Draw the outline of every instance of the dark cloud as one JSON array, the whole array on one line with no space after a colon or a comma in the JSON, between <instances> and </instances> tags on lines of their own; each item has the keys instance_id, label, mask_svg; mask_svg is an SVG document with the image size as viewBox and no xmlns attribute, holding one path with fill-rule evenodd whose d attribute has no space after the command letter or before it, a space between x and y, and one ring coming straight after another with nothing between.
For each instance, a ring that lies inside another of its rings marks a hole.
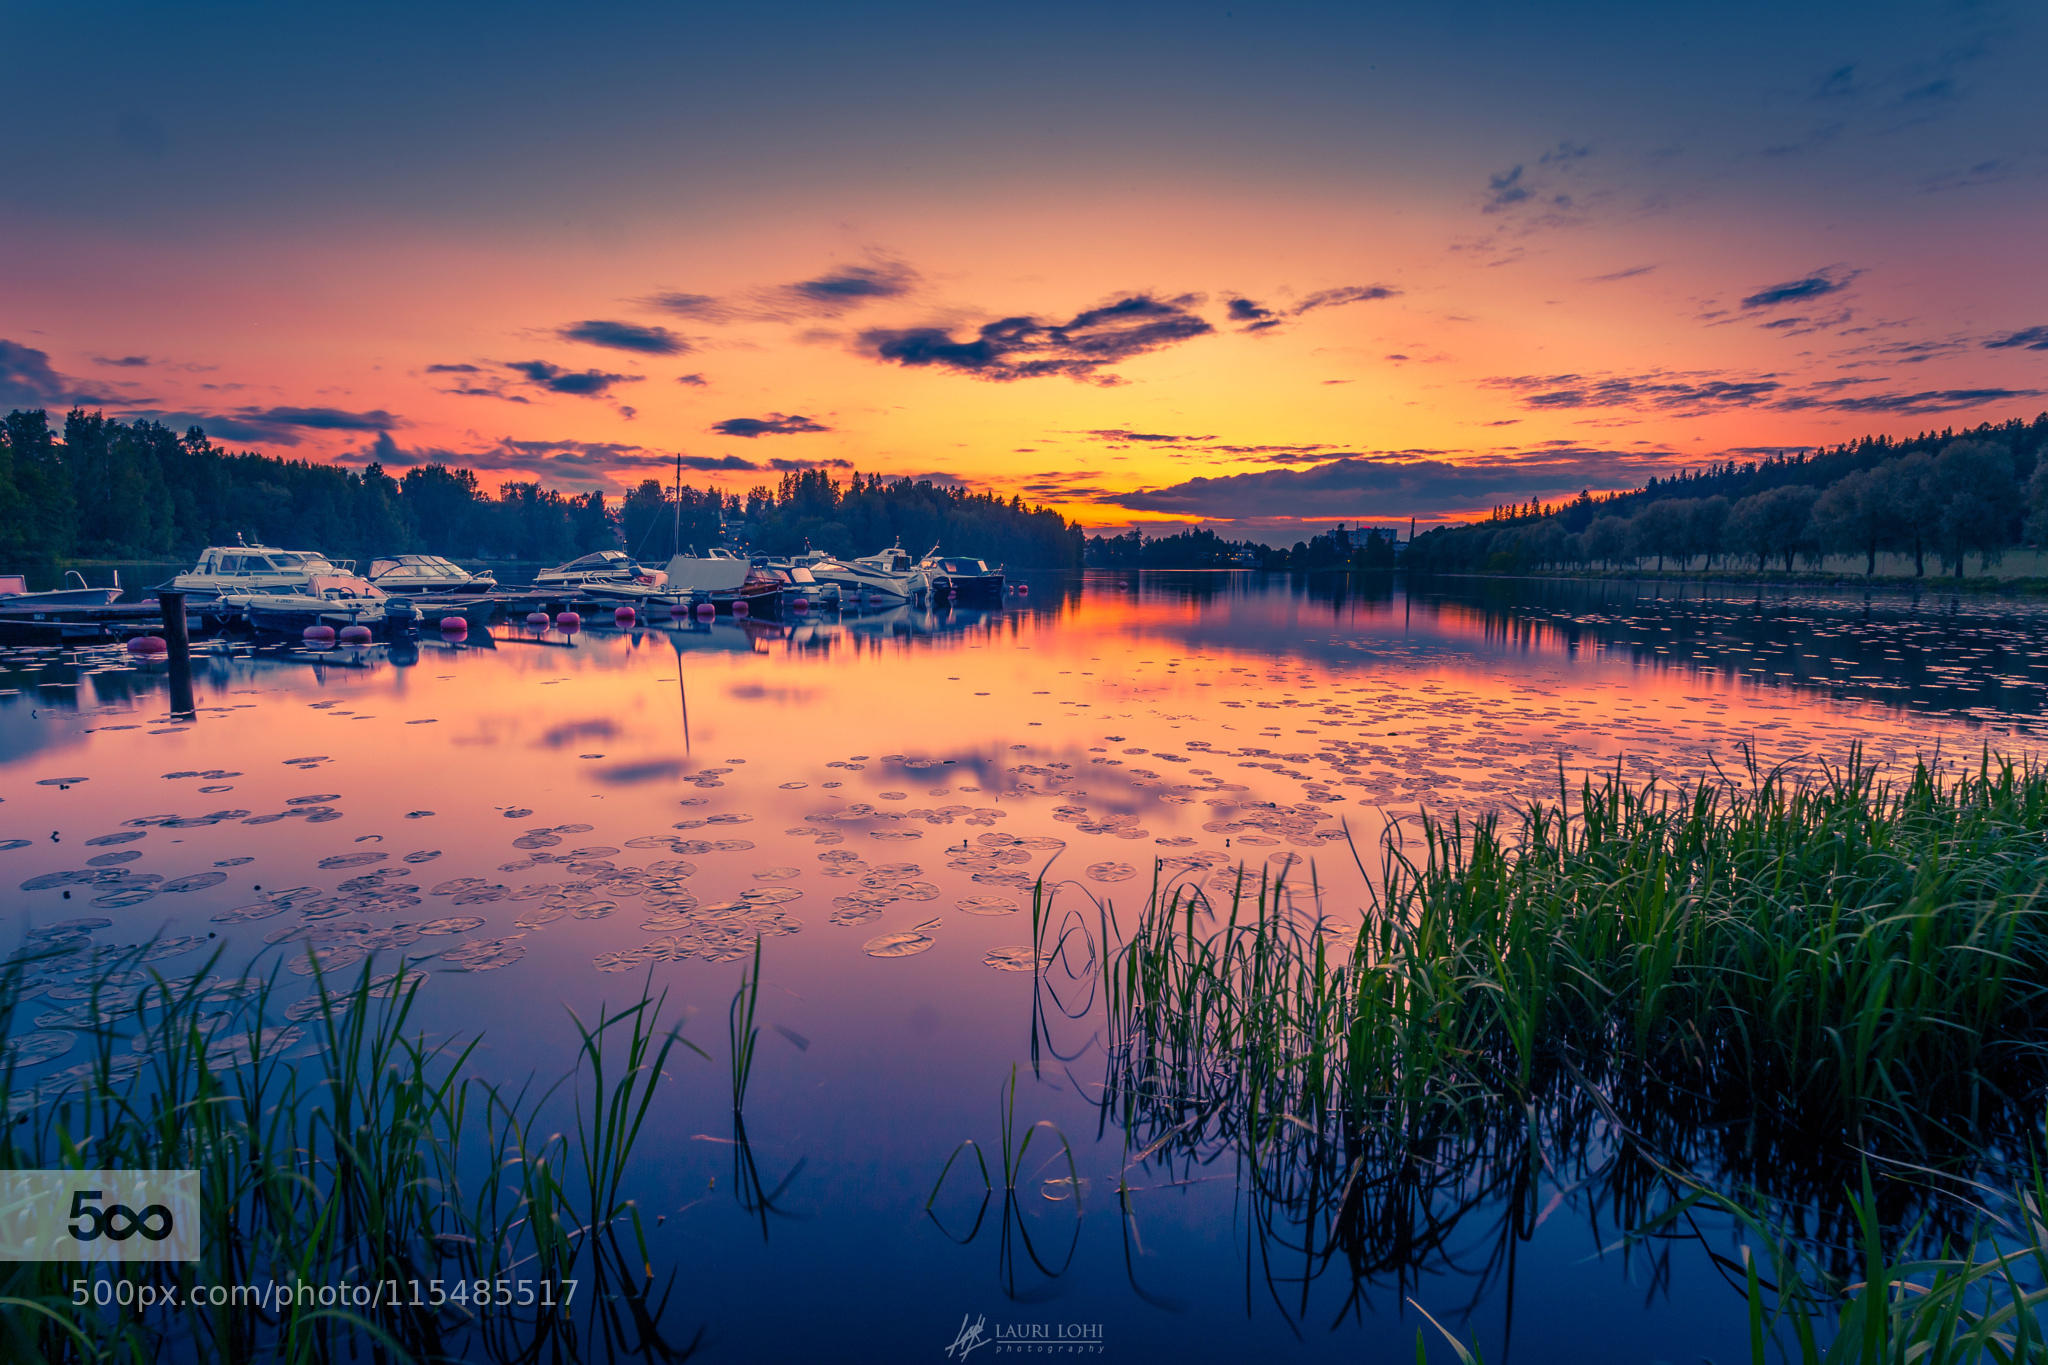
<instances>
[{"instance_id":1,"label":"dark cloud","mask_svg":"<svg viewBox=\"0 0 2048 1365\"><path fill-rule=\"evenodd\" d=\"M1393 287L1375 284L1368 286L1343 286L1316 291L1308 295L1295 305L1293 311L1297 316L1320 309L1347 305L1354 303L1381 300L1397 296L1401 291Z\"/></svg>"},{"instance_id":2,"label":"dark cloud","mask_svg":"<svg viewBox=\"0 0 2048 1365\"><path fill-rule=\"evenodd\" d=\"M716 423L709 429L723 435L752 439L765 435L801 434L827 432L830 428L803 415L774 413L765 418L731 418Z\"/></svg>"},{"instance_id":3,"label":"dark cloud","mask_svg":"<svg viewBox=\"0 0 2048 1365\"><path fill-rule=\"evenodd\" d=\"M1239 331L1254 332L1266 330L1279 326L1282 320L1278 314L1245 297L1234 297L1228 300L1227 308L1229 321L1239 324Z\"/></svg>"},{"instance_id":4,"label":"dark cloud","mask_svg":"<svg viewBox=\"0 0 2048 1365\"><path fill-rule=\"evenodd\" d=\"M641 306L708 323L743 321L790 321L813 317L835 317L868 304L902 297L914 291L922 280L917 271L904 262L875 258L867 264L830 269L814 277L792 283L749 289L732 298L680 291L663 291L635 300Z\"/></svg>"},{"instance_id":5,"label":"dark cloud","mask_svg":"<svg viewBox=\"0 0 2048 1365\"><path fill-rule=\"evenodd\" d=\"M1771 375L1678 374L1656 371L1640 375L1583 376L1574 374L1506 377L1484 381L1490 386L1517 392L1526 407L1542 409L1625 409L1691 415L1738 408L1760 408L1777 411L1821 411L1915 415L1943 413L2040 395L2041 390L1994 388L1940 389L1843 395L1848 386L1882 382L1871 378L1836 378L1794 387Z\"/></svg>"},{"instance_id":6,"label":"dark cloud","mask_svg":"<svg viewBox=\"0 0 2048 1365\"><path fill-rule=\"evenodd\" d=\"M389 445L389 432L407 425L404 419L381 409L359 412L332 408L279 406L275 407L242 407L223 413L124 407L121 415L130 420L150 420L177 431L198 427L217 440L255 444L293 446L301 444L307 432L379 433L380 441Z\"/></svg>"},{"instance_id":7,"label":"dark cloud","mask_svg":"<svg viewBox=\"0 0 2048 1365\"><path fill-rule=\"evenodd\" d=\"M1655 264L1632 267L1590 277L1588 281L1597 283L1614 282L1647 274L1657 269Z\"/></svg>"},{"instance_id":8,"label":"dark cloud","mask_svg":"<svg viewBox=\"0 0 2048 1365\"><path fill-rule=\"evenodd\" d=\"M1086 433L1098 440L1115 444L1130 443L1172 443L1207 442L1216 439L1210 435L1193 436L1159 433L1140 432L1127 429L1095 429Z\"/></svg>"},{"instance_id":9,"label":"dark cloud","mask_svg":"<svg viewBox=\"0 0 2048 1365\"><path fill-rule=\"evenodd\" d=\"M899 297L914 289L919 278L916 272L901 262L884 261L868 266L855 266L828 272L815 278L784 286L781 292L788 299L808 306L811 311L831 316L875 300Z\"/></svg>"},{"instance_id":10,"label":"dark cloud","mask_svg":"<svg viewBox=\"0 0 2048 1365\"><path fill-rule=\"evenodd\" d=\"M128 401L91 390L81 382L61 374L53 368L46 353L39 349L0 338L0 409L21 408L46 408L76 405L118 404Z\"/></svg>"},{"instance_id":11,"label":"dark cloud","mask_svg":"<svg viewBox=\"0 0 2048 1365\"><path fill-rule=\"evenodd\" d=\"M714 296L677 291L655 293L637 301L643 306L707 322L722 322L730 320L734 311L728 303Z\"/></svg>"},{"instance_id":12,"label":"dark cloud","mask_svg":"<svg viewBox=\"0 0 2048 1365\"><path fill-rule=\"evenodd\" d=\"M405 425L403 420L382 409L356 412L327 407L279 407L265 408L243 407L233 414L239 419L254 426L354 432L386 432Z\"/></svg>"},{"instance_id":13,"label":"dark cloud","mask_svg":"<svg viewBox=\"0 0 2048 1365\"><path fill-rule=\"evenodd\" d=\"M1585 408L1644 408L1674 410L1752 406L1780 391L1784 385L1769 376L1738 379L1653 372L1643 375L1584 376L1576 374L1501 377L1485 381L1489 386L1518 392L1524 405L1533 408L1564 409Z\"/></svg>"},{"instance_id":14,"label":"dark cloud","mask_svg":"<svg viewBox=\"0 0 2048 1365\"><path fill-rule=\"evenodd\" d=\"M1832 265L1802 278L1765 287L1743 298L1740 304L1746 309L1774 307L1787 303L1803 301L1838 293L1846 289L1861 272Z\"/></svg>"},{"instance_id":15,"label":"dark cloud","mask_svg":"<svg viewBox=\"0 0 2048 1365\"><path fill-rule=\"evenodd\" d=\"M694 372L678 376L676 382L681 385L697 387L704 387L708 385L708 381L702 372Z\"/></svg>"},{"instance_id":16,"label":"dark cloud","mask_svg":"<svg viewBox=\"0 0 2048 1365\"><path fill-rule=\"evenodd\" d=\"M613 386L624 383L639 382L643 376L612 373L596 370L572 371L545 361L535 360L523 362L506 362L504 368L521 376L531 385L549 392L580 396L600 397L606 395Z\"/></svg>"},{"instance_id":17,"label":"dark cloud","mask_svg":"<svg viewBox=\"0 0 2048 1365\"><path fill-rule=\"evenodd\" d=\"M694 349L686 339L664 327L641 325L623 321L595 319L565 325L557 330L557 335L565 340L636 353L659 355L675 355Z\"/></svg>"},{"instance_id":18,"label":"dark cloud","mask_svg":"<svg viewBox=\"0 0 2048 1365\"><path fill-rule=\"evenodd\" d=\"M1212 325L1191 310L1195 297L1160 298L1138 293L1076 315L1064 323L1048 323L1029 315L1008 317L983 325L970 339L958 340L945 328L871 329L860 334L860 347L879 361L910 367L935 367L1000 382L1057 375L1102 385L1120 382L1107 368L1125 360L1214 332Z\"/></svg>"},{"instance_id":19,"label":"dark cloud","mask_svg":"<svg viewBox=\"0 0 2048 1365\"><path fill-rule=\"evenodd\" d=\"M152 362L148 356L134 355L119 357L109 357L94 354L91 358L95 363L103 366L119 368L141 368L150 366Z\"/></svg>"},{"instance_id":20,"label":"dark cloud","mask_svg":"<svg viewBox=\"0 0 2048 1365\"><path fill-rule=\"evenodd\" d=\"M1531 198L1532 192L1523 181L1525 167L1520 163L1489 176L1487 197L1482 206L1482 212L1496 213L1509 209Z\"/></svg>"},{"instance_id":21,"label":"dark cloud","mask_svg":"<svg viewBox=\"0 0 2048 1365\"><path fill-rule=\"evenodd\" d=\"M1504 502L1570 496L1585 488L1610 489L1638 486L1648 474L1668 472L1678 457L1668 450L1618 451L1567 447L1484 457L1457 463L1431 457L1347 455L1308 466L1192 479L1159 488L1099 495L1098 501L1132 510L1236 520L1281 517L1391 519L1451 517Z\"/></svg>"},{"instance_id":22,"label":"dark cloud","mask_svg":"<svg viewBox=\"0 0 2048 1365\"><path fill-rule=\"evenodd\" d=\"M471 385L465 385L441 391L452 395L492 397L519 404L528 404L531 400L525 396L508 391L501 386Z\"/></svg>"},{"instance_id":23,"label":"dark cloud","mask_svg":"<svg viewBox=\"0 0 2048 1365\"><path fill-rule=\"evenodd\" d=\"M1988 349L2010 349L2019 348L2048 351L2048 325L2031 327L1983 341L1983 346Z\"/></svg>"},{"instance_id":24,"label":"dark cloud","mask_svg":"<svg viewBox=\"0 0 2048 1365\"><path fill-rule=\"evenodd\" d=\"M1849 413L1877 413L1897 415L1920 415L1944 413L2026 398L2040 397L2046 390L2034 389L1977 388L1969 389L1926 390L1913 393L1862 394L1849 397L1823 398L1800 395L1790 396L1772 406L1783 410L1822 410Z\"/></svg>"},{"instance_id":25,"label":"dark cloud","mask_svg":"<svg viewBox=\"0 0 2048 1365\"><path fill-rule=\"evenodd\" d=\"M426 373L459 373L472 374L481 372L479 366L466 363L454 363L442 364L429 364L426 368Z\"/></svg>"}]
</instances>

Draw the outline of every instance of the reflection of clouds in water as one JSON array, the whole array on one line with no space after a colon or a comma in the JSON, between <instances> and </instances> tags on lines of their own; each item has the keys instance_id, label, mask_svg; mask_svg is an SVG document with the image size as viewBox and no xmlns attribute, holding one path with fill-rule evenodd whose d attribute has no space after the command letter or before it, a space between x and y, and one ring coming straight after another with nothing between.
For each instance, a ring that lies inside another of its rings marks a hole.
<instances>
[{"instance_id":1,"label":"reflection of clouds in water","mask_svg":"<svg viewBox=\"0 0 2048 1365\"><path fill-rule=\"evenodd\" d=\"M74 666L60 708L39 717L22 668L51 673L49 656L0 651L15 695L0 697L0 755L15 729L31 736L8 760L0 814L65 836L0 839L1 872L33 922L87 907L111 913L51 938L79 963L163 928L202 922L235 952L267 945L297 963L310 948L337 970L387 952L438 962L432 995L444 997L472 973L511 969L523 981L732 962L758 938L797 938L798 961L840 962L881 938L891 954L1017 971L1031 958L996 937L1045 871L1068 894L1141 899L1154 870L1220 899L1279 875L1299 893L1354 875L1346 828L1368 855L1382 812L1471 810L1556 795L1558 775L1622 761L1630 771L1686 776L1754 741L1767 761L1871 745L1877 758L1909 757L1955 729L1939 717L1827 701L1852 686L1809 682L1832 668L1865 689L1916 676L1914 695L1965 714L1991 684L2022 698L2048 652L2048 613L1863 611L1853 604L1672 603L1534 589L1416 600L1230 581L1207 595L1150 575L1137 591L1058 602L1047 612L934 615L902 609L852 623L717 625L691 639L747 647L684 657L697 756L683 752L677 639L591 630L572 649L447 653L414 670L317 668L245 650L206 662L220 704L191 729L153 731L161 679L113 658ZM1728 664L1739 648L1752 652L1803 686L1749 687ZM364 849L406 819L436 820L430 849Z\"/></svg>"}]
</instances>

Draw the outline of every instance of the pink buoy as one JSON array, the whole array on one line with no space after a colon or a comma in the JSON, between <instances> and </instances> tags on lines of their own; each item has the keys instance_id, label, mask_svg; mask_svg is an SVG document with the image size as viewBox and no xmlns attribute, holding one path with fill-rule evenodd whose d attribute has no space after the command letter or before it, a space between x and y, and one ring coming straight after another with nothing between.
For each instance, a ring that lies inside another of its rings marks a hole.
<instances>
[{"instance_id":1,"label":"pink buoy","mask_svg":"<svg viewBox=\"0 0 2048 1365\"><path fill-rule=\"evenodd\" d=\"M579 613L571 610L566 610L556 615L555 624L563 633L572 633L580 629L582 619Z\"/></svg>"},{"instance_id":2,"label":"pink buoy","mask_svg":"<svg viewBox=\"0 0 2048 1365\"><path fill-rule=\"evenodd\" d=\"M694 606L694 615L701 619L709 619L716 615L715 605L709 601L701 601Z\"/></svg>"},{"instance_id":3,"label":"pink buoy","mask_svg":"<svg viewBox=\"0 0 2048 1365\"><path fill-rule=\"evenodd\" d=\"M546 628L550 623L551 619L547 613L542 611L535 611L527 614L525 620L528 625L537 628Z\"/></svg>"},{"instance_id":4,"label":"pink buoy","mask_svg":"<svg viewBox=\"0 0 2048 1365\"><path fill-rule=\"evenodd\" d=\"M799 596L793 599L791 604L794 611L799 614L803 614L809 612L810 604L807 598Z\"/></svg>"},{"instance_id":5,"label":"pink buoy","mask_svg":"<svg viewBox=\"0 0 2048 1365\"><path fill-rule=\"evenodd\" d=\"M622 626L630 625L636 620L636 611L631 605L620 605L614 609L614 622Z\"/></svg>"},{"instance_id":6,"label":"pink buoy","mask_svg":"<svg viewBox=\"0 0 2048 1365\"><path fill-rule=\"evenodd\" d=\"M366 645L372 641L373 633L369 627L361 624L352 624L341 629L337 638L341 643L351 645Z\"/></svg>"},{"instance_id":7,"label":"pink buoy","mask_svg":"<svg viewBox=\"0 0 2048 1365\"><path fill-rule=\"evenodd\" d=\"M744 598L734 600L731 610L734 616L747 616L750 612L750 606Z\"/></svg>"},{"instance_id":8,"label":"pink buoy","mask_svg":"<svg viewBox=\"0 0 2048 1365\"><path fill-rule=\"evenodd\" d=\"M127 642L127 648L130 653L141 656L153 656L167 653L167 643L162 637L145 635L132 638Z\"/></svg>"},{"instance_id":9,"label":"pink buoy","mask_svg":"<svg viewBox=\"0 0 2048 1365\"><path fill-rule=\"evenodd\" d=\"M442 631L448 634L466 634L469 628L469 623L466 618L458 615L451 615L441 619L439 624Z\"/></svg>"},{"instance_id":10,"label":"pink buoy","mask_svg":"<svg viewBox=\"0 0 2048 1365\"><path fill-rule=\"evenodd\" d=\"M333 643L337 638L337 632L333 627L325 624L314 624L303 628L302 637L307 642L322 644Z\"/></svg>"}]
</instances>

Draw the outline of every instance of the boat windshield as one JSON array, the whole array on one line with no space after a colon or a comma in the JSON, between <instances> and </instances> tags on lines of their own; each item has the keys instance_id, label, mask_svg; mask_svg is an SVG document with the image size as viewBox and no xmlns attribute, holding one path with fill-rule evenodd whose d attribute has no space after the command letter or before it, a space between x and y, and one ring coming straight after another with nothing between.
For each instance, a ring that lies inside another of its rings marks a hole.
<instances>
[{"instance_id":1,"label":"boat windshield","mask_svg":"<svg viewBox=\"0 0 2048 1365\"><path fill-rule=\"evenodd\" d=\"M947 558L937 561L945 572L952 574L983 574L987 572L985 562L978 559Z\"/></svg>"}]
</instances>

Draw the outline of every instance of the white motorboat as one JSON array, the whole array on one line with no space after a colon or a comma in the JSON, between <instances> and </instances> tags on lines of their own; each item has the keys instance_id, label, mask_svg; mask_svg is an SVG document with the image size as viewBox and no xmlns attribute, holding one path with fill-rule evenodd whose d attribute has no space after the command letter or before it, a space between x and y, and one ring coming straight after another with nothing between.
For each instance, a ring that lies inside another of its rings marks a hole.
<instances>
[{"instance_id":1,"label":"white motorboat","mask_svg":"<svg viewBox=\"0 0 2048 1365\"><path fill-rule=\"evenodd\" d=\"M411 594L479 593L494 591L498 585L491 572L470 573L442 556L423 555L401 555L372 559L367 578L387 592Z\"/></svg>"},{"instance_id":2,"label":"white motorboat","mask_svg":"<svg viewBox=\"0 0 2048 1365\"><path fill-rule=\"evenodd\" d=\"M278 591L227 594L218 599L220 607L236 610L254 629L292 633L313 625L377 627L388 622L409 624L417 615L410 601L390 596L375 584L350 572L314 575L304 591Z\"/></svg>"},{"instance_id":3,"label":"white motorboat","mask_svg":"<svg viewBox=\"0 0 2048 1365\"><path fill-rule=\"evenodd\" d=\"M777 577L781 583L784 596L793 599L801 598L814 605L837 608L841 603L843 594L842 586L835 582L827 582L817 577L809 567L786 558L768 558L757 562L757 567Z\"/></svg>"},{"instance_id":4,"label":"white motorboat","mask_svg":"<svg viewBox=\"0 0 2048 1365\"><path fill-rule=\"evenodd\" d=\"M669 591L688 595L697 602L709 602L716 606L730 607L734 602L747 601L750 610L769 608L780 593L784 584L779 578L757 566L753 560L715 546L702 556L685 552L671 558L666 573L666 586Z\"/></svg>"},{"instance_id":5,"label":"white motorboat","mask_svg":"<svg viewBox=\"0 0 2048 1365\"><path fill-rule=\"evenodd\" d=\"M265 593L296 594L308 592L316 576L352 575L353 563L336 563L320 552L238 544L205 548L195 568L174 578L161 587L184 593L189 604L209 604L227 596Z\"/></svg>"},{"instance_id":6,"label":"white motorboat","mask_svg":"<svg viewBox=\"0 0 2048 1365\"><path fill-rule=\"evenodd\" d=\"M841 560L815 550L790 558L791 565L805 567L819 582L837 584L849 604L858 601L886 604L909 602L923 598L929 586L928 576L899 545L870 556Z\"/></svg>"},{"instance_id":7,"label":"white motorboat","mask_svg":"<svg viewBox=\"0 0 2048 1365\"><path fill-rule=\"evenodd\" d=\"M727 599L737 595L746 582L752 567L750 561L721 548L713 548L703 555L680 553L671 558L666 568L664 586L672 592L685 592L698 597L718 596Z\"/></svg>"},{"instance_id":8,"label":"white motorboat","mask_svg":"<svg viewBox=\"0 0 2048 1365\"><path fill-rule=\"evenodd\" d=\"M124 592L116 571L112 587L98 588L89 586L84 576L74 569L64 575L65 585L57 589L32 592L27 590L26 577L22 575L0 575L0 608L20 608L37 609L76 607L95 607L112 605Z\"/></svg>"},{"instance_id":9,"label":"white motorboat","mask_svg":"<svg viewBox=\"0 0 2048 1365\"><path fill-rule=\"evenodd\" d=\"M949 597L956 601L983 600L1001 600L1007 580L1000 566L991 569L982 559L956 556L939 556L935 554L926 557L920 566L926 572L933 595Z\"/></svg>"},{"instance_id":10,"label":"white motorboat","mask_svg":"<svg viewBox=\"0 0 2048 1365\"><path fill-rule=\"evenodd\" d=\"M621 551L605 550L582 556L567 563L536 574L532 585L537 589L573 593L635 585L644 590L658 590L655 575Z\"/></svg>"}]
</instances>

